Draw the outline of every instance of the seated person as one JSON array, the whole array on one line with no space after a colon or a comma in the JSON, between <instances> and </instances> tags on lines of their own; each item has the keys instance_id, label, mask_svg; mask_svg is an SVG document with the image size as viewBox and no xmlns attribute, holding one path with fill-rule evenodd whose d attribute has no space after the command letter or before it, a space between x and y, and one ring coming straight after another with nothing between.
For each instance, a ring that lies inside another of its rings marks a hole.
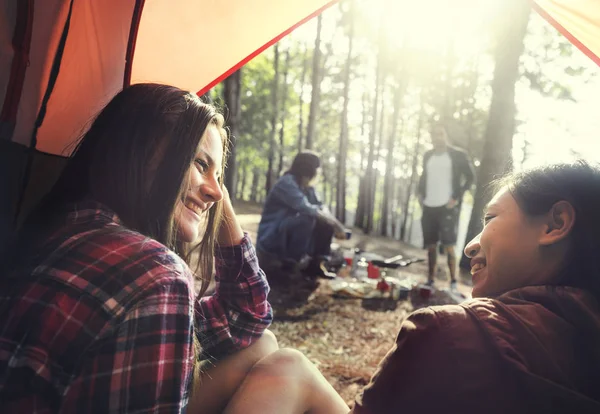
<instances>
[{"instance_id":1,"label":"seated person","mask_svg":"<svg viewBox=\"0 0 600 414\"><path fill-rule=\"evenodd\" d=\"M499 182L498 190L486 209L483 231L465 247L465 254L470 257L474 299L458 305L430 307L413 313L403 323L395 344L381 363L371 381L357 398L353 412L357 414L416 413L600 413L600 261L598 253L598 239L600 235L600 169L581 163L546 167L513 175Z\"/></svg>"},{"instance_id":2,"label":"seated person","mask_svg":"<svg viewBox=\"0 0 600 414\"><path fill-rule=\"evenodd\" d=\"M274 335L267 330L273 318L267 298L269 287L248 236L242 231L222 181L228 137L223 127L223 116L192 93L164 85L138 84L123 90L103 109L81 141L53 189L26 221L8 253L2 252L0 288L0 412L5 413L292 413L317 412L346 413L349 409L313 365L299 351L279 349ZM215 267L216 293L208 297L194 296L193 276L209 281ZM253 401L257 389L271 381L283 386L285 393L271 393ZM195 250L198 264L194 272L188 265Z\"/></svg>"},{"instance_id":3,"label":"seated person","mask_svg":"<svg viewBox=\"0 0 600 414\"><path fill-rule=\"evenodd\" d=\"M345 238L345 231L344 227L317 198L314 188L311 184L316 177L320 164L320 159L314 152L305 151L297 154L293 161L291 168L277 181L267 196L258 230L257 245L257 250L284 262L299 264L301 268L307 264L305 270L307 274L331 278L336 276L324 269L323 262L325 256L329 255L331 242L334 235L338 238Z\"/></svg>"}]
</instances>

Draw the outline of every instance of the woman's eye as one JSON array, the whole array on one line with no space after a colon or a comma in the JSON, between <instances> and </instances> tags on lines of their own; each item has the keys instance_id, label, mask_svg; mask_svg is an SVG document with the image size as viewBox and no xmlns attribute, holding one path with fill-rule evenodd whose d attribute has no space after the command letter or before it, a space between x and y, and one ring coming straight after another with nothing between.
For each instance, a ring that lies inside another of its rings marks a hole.
<instances>
[{"instance_id":1,"label":"woman's eye","mask_svg":"<svg viewBox=\"0 0 600 414\"><path fill-rule=\"evenodd\" d=\"M496 216L487 215L485 216L483 222L484 220L484 226L488 224L490 220L491 220Z\"/></svg>"},{"instance_id":2,"label":"woman's eye","mask_svg":"<svg viewBox=\"0 0 600 414\"><path fill-rule=\"evenodd\" d=\"M202 173L206 172L208 168L208 164L204 161L201 159L196 159L195 162L199 169Z\"/></svg>"}]
</instances>

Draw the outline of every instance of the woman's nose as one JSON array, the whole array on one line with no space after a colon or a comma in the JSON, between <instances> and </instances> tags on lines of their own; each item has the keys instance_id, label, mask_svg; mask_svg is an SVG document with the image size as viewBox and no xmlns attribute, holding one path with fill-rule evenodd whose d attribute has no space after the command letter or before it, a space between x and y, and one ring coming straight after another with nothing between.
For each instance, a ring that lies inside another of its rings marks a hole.
<instances>
[{"instance_id":1,"label":"woman's nose","mask_svg":"<svg viewBox=\"0 0 600 414\"><path fill-rule=\"evenodd\" d=\"M220 201L223 197L223 191L220 184L218 179L216 177L212 177L206 180L200 187L200 191L203 198L207 199L207 201L214 202Z\"/></svg>"},{"instance_id":2,"label":"woman's nose","mask_svg":"<svg viewBox=\"0 0 600 414\"><path fill-rule=\"evenodd\" d=\"M464 253L467 257L472 258L477 255L480 249L480 239L481 233L480 233L467 244L464 250Z\"/></svg>"}]
</instances>

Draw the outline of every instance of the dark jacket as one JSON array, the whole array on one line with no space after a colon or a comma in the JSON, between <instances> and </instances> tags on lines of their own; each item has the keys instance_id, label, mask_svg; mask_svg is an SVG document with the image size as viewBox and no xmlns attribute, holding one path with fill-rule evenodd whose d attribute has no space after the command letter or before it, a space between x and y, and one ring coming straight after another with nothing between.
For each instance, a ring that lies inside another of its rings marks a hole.
<instances>
[{"instance_id":1,"label":"dark jacket","mask_svg":"<svg viewBox=\"0 0 600 414\"><path fill-rule=\"evenodd\" d=\"M395 345L381 363L371 382L358 397L354 414L433 413L600 413L600 305L593 295L583 290L565 287L534 286L513 290L495 299L477 299L460 304L422 309L409 316L403 323Z\"/></svg>"},{"instance_id":2,"label":"dark jacket","mask_svg":"<svg viewBox=\"0 0 600 414\"><path fill-rule=\"evenodd\" d=\"M316 218L321 204L316 195L314 188L310 187L304 190L301 188L292 174L286 173L277 181L269 193L265 202L258 231L257 240L257 249L266 252L282 257L283 254L282 250L287 244L285 239L287 235L282 226L286 219L299 215L303 215Z\"/></svg>"},{"instance_id":3,"label":"dark jacket","mask_svg":"<svg viewBox=\"0 0 600 414\"><path fill-rule=\"evenodd\" d=\"M460 203L462 199L464 192L470 188L474 180L474 168L466 153L462 150L456 147L448 146L448 152L452 162L452 197ZM423 199L426 195L427 169L426 167L429 159L434 153L434 150L430 150L424 154L423 161L423 172L420 178L418 191Z\"/></svg>"}]
</instances>

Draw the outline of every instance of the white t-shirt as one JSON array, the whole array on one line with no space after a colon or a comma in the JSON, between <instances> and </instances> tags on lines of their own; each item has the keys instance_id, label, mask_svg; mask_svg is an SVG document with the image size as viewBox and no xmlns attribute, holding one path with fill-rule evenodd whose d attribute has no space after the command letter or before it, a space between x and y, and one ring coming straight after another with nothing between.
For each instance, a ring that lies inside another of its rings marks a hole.
<instances>
[{"instance_id":1,"label":"white t-shirt","mask_svg":"<svg viewBox=\"0 0 600 414\"><path fill-rule=\"evenodd\" d=\"M452 161L447 151L441 154L435 153L430 156L425 167L427 172L426 183L426 192L423 204L429 207L439 207L447 204L452 197Z\"/></svg>"}]
</instances>

